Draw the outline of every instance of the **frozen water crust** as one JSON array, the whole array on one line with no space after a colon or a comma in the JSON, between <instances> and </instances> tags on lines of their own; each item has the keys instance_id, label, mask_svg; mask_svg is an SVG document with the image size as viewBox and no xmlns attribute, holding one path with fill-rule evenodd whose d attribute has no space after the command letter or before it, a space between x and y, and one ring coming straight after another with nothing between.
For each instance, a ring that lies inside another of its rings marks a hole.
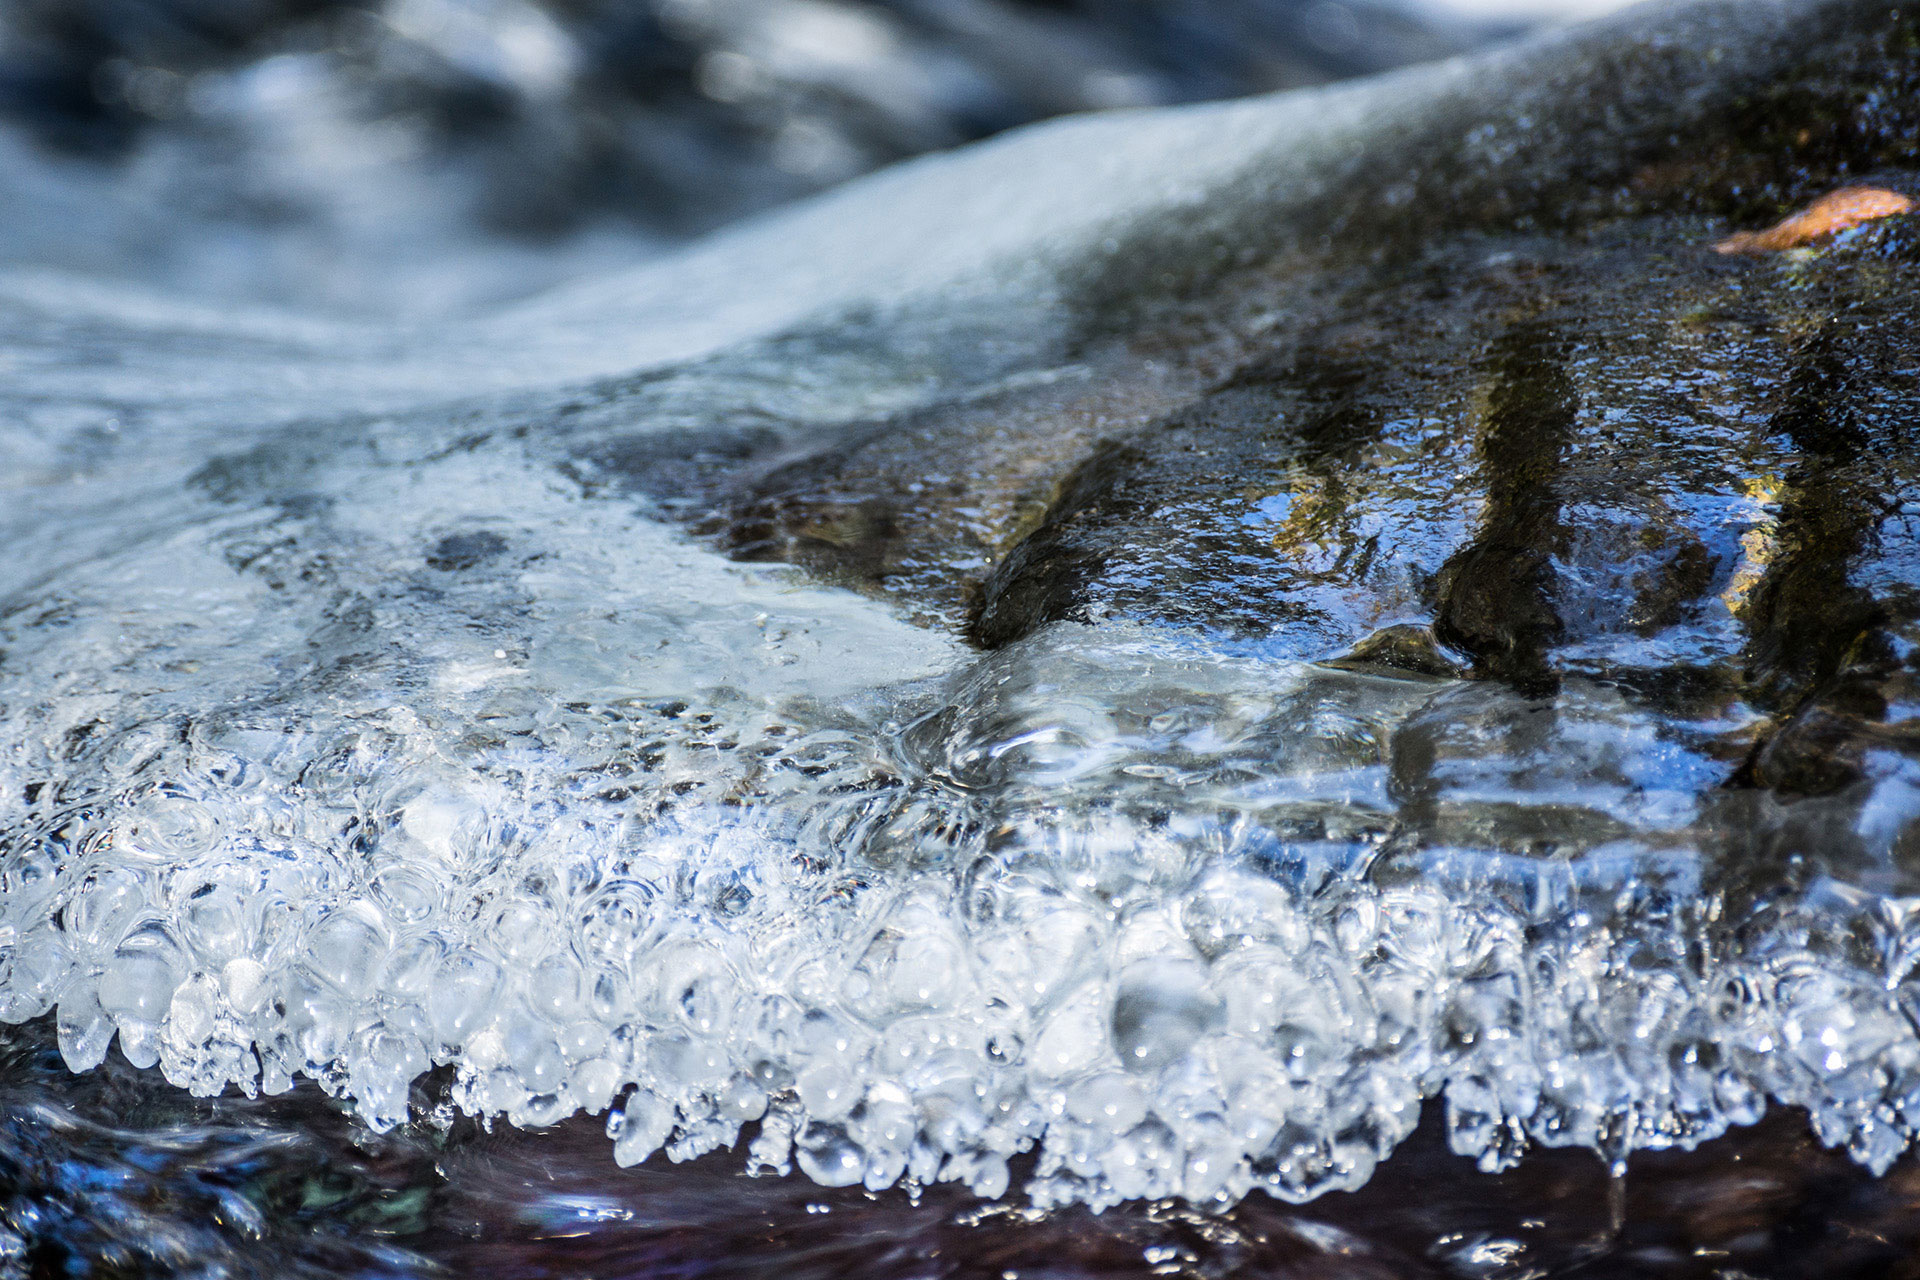
<instances>
[{"instance_id":1,"label":"frozen water crust","mask_svg":"<svg viewBox=\"0 0 1920 1280\"><path fill-rule=\"evenodd\" d=\"M1058 623L986 656L793 571L731 564L569 471L572 398L541 384L741 344L703 365L607 393L668 432L760 414L788 431L1076 370L1049 366L1061 281L1123 211L1136 170L1165 173L1137 199L1154 218L1218 205L1217 234L1275 193L1226 198L1274 140L1461 93L1471 73L1455 67L1317 99L1069 126L878 180L638 279L632 305L582 293L428 337L290 328L256 351L223 348L218 325L180 342L181 316L43 281L8 282L14 398L73 410L12 421L6 446L37 469L14 482L0 621L0 1018L57 1013L60 1048L77 1071L120 1049L193 1091L278 1090L309 1074L379 1128L404 1121L414 1080L451 1064L453 1105L530 1126L604 1109L617 1160L691 1156L746 1139L749 1161L837 1185L957 1180L997 1197L1016 1174L1041 1205L1174 1195L1219 1204L1258 1188L1295 1200L1363 1182L1437 1096L1458 1150L1501 1168L1531 1142L1627 1151L1703 1140L1777 1102L1806 1107L1823 1138L1884 1169L1920 1125L1920 902L1878 871L1920 810L1920 776L1896 750L1871 755L1865 784L1793 806L1719 786L1728 768L1702 745L1730 726L1653 717L1608 687L1572 678L1545 700L1493 683L1334 668L1174 629ZM916 238L948 246L946 197L1045 155L1047 136L1119 144L1136 125L1149 143L1047 181L1038 226L1009 211L985 246L928 252L908 287L893 278ZM29 358L45 335L21 314L49 312L120 360L112 429L90 426L82 372ZM1777 833L1825 826L1865 870L1807 863ZM863 295L899 321L859 344L833 337ZM495 397L481 408L405 410L463 387Z\"/></svg>"},{"instance_id":2,"label":"frozen water crust","mask_svg":"<svg viewBox=\"0 0 1920 1280\"><path fill-rule=\"evenodd\" d=\"M1758 1115L1769 1097L1808 1106L1823 1134L1880 1167L1908 1143L1920 1084L1914 902L1819 880L1755 909L1716 877L1720 768L1603 688L1571 684L1549 705L1490 684L1365 674L1261 657L1171 632L1061 624L995 655L976 657L855 597L721 560L607 504L547 482L514 440L383 439L376 426L315 469L267 450L197 477L211 511L63 572L6 620L2 1014L16 1021L57 1006L60 1048L77 1071L120 1049L192 1090L283 1090L301 1072L346 1095L375 1127L406 1118L410 1083L436 1062L456 1065L455 1104L529 1125L611 1105L615 1158L698 1154L751 1134L750 1160L834 1184L961 1179L988 1196L1007 1191L1011 1158L1037 1151L1028 1190L1041 1203L1177 1195L1208 1203L1262 1188L1293 1199L1359 1183L1411 1128L1424 1097L1445 1096L1455 1146L1494 1169L1534 1141L1624 1151L1699 1140ZM1920 791L1896 771L1877 785L1878 804L1909 813Z\"/></svg>"}]
</instances>

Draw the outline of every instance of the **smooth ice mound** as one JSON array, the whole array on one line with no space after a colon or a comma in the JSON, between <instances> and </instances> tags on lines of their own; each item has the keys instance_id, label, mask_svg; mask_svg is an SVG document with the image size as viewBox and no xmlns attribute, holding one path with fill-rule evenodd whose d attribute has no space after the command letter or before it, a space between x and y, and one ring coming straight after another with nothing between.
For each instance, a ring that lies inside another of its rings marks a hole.
<instances>
[{"instance_id":1,"label":"smooth ice mound","mask_svg":"<svg viewBox=\"0 0 1920 1280\"><path fill-rule=\"evenodd\" d=\"M1920 813L1920 769L1890 729L1846 788L1798 798L1728 785L1728 747L1767 718L1735 698L1699 698L1681 714L1576 671L1550 692L1365 663L1316 663L1246 637L1120 618L1049 622L988 653L796 569L732 562L659 519L673 505L601 475L608 439L674 464L689 436L741 464L887 414L1087 384L1113 370L1054 332L1097 217L1079 207L1001 234L995 268L940 259L903 304L891 258L728 319L736 346L702 364L559 392L525 369L591 327L591 297L517 312L527 346L469 388L503 322L399 341L383 374L378 334L309 334L260 358L283 369L268 407L219 341L168 342L149 320L58 291L0 298L16 355L46 340L35 309L71 307L71 328L134 366L108 429L67 372L22 360L20 403L68 400L74 413L8 420L8 456L36 458L2 527L18 552L0 576L0 1019L56 1014L60 1048L76 1071L97 1065L111 1045L195 1092L281 1090L308 1074L380 1128L405 1121L417 1078L450 1064L452 1106L529 1125L605 1110L617 1160L692 1156L744 1140L752 1164L839 1185L955 1180L997 1197L1017 1174L1040 1205L1169 1196L1222 1204L1257 1188L1294 1200L1361 1183L1440 1097L1456 1149L1500 1169L1532 1142L1627 1152L1702 1141L1778 1102L1807 1108L1821 1136L1884 1170L1920 1127L1920 904L1898 872ZM1280 138L1327 111L1295 101L1136 121L1165 180L1141 195L1122 156L1098 210L1174 218L1238 181L1216 147L1178 169L1173 142L1224 118ZM975 187L992 154L881 181L690 261L695 294L727 252L756 264L873 200L894 246L893 196L924 213L950 178ZM552 381L726 345L664 331L695 311L667 269ZM1014 140L998 161L1024 172L1046 138L1125 137L1124 120ZM1763 543L1771 516L1729 503L1725 541ZM1454 67L1383 91L1456 94L1470 73ZM816 542L853 543L856 511L820 517ZM839 231L844 266L869 239L855 218ZM848 311L863 287L899 311ZM1326 98L1351 125L1366 95ZM467 390L481 402L409 409ZM1139 395L1179 395L1175 373Z\"/></svg>"}]
</instances>

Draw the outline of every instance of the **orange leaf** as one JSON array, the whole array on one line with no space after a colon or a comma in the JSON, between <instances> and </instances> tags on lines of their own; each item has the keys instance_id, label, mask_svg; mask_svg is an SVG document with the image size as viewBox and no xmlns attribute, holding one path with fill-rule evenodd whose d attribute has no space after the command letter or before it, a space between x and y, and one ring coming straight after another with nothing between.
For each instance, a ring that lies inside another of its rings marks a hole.
<instances>
[{"instance_id":1,"label":"orange leaf","mask_svg":"<svg viewBox=\"0 0 1920 1280\"><path fill-rule=\"evenodd\" d=\"M1848 187L1829 193L1802 210L1761 232L1737 232L1712 246L1722 254L1772 252L1801 246L1821 237L1881 218L1907 212L1915 208L1915 200L1905 195L1884 189L1868 187Z\"/></svg>"}]
</instances>

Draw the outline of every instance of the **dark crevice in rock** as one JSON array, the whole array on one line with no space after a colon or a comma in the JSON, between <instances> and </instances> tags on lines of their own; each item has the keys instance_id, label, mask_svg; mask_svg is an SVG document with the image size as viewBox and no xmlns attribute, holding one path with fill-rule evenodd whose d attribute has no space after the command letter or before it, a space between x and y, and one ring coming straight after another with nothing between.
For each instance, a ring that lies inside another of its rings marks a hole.
<instances>
[{"instance_id":1,"label":"dark crevice in rock","mask_svg":"<svg viewBox=\"0 0 1920 1280\"><path fill-rule=\"evenodd\" d=\"M760 465L682 505L691 529L736 559L796 563L829 582L902 600L922 619L968 630L967 616L995 563L1044 523L1086 458L1102 456L1100 442L1133 431L1190 393L1183 382L1114 367L1110 361L1097 379L1077 377L994 393L814 433L812 440L769 452Z\"/></svg>"},{"instance_id":2,"label":"dark crevice in rock","mask_svg":"<svg viewBox=\"0 0 1920 1280\"><path fill-rule=\"evenodd\" d=\"M1102 553L1077 536L1076 521L1098 504L1109 517L1125 502L1124 483L1128 472L1146 462L1146 454L1130 445L1105 440L1062 481L1042 523L1002 560L982 587L971 630L972 638L986 648L998 648L1049 622L1084 617L1089 587L1104 561Z\"/></svg>"}]
</instances>

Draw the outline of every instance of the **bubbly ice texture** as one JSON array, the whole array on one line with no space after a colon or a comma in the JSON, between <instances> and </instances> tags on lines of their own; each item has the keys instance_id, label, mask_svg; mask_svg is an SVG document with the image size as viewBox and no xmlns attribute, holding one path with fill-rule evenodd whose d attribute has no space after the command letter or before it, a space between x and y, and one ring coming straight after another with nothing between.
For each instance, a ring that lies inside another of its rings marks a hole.
<instances>
[{"instance_id":1,"label":"bubbly ice texture","mask_svg":"<svg viewBox=\"0 0 1920 1280\"><path fill-rule=\"evenodd\" d=\"M195 1092L284 1089L301 1072L346 1097L375 1128L405 1120L412 1081L449 1063L458 1107L528 1125L606 1109L615 1159L685 1158L744 1140L751 1163L839 1185L956 1180L996 1197L1033 1152L1024 1190L1042 1205L1165 1196L1222 1204L1257 1188L1294 1200L1361 1183L1439 1096L1457 1149L1499 1169L1532 1142L1626 1152L1703 1140L1780 1102L1806 1107L1823 1138L1884 1169L1920 1125L1920 899L1878 870L1911 840L1920 775L1898 751L1874 754L1865 786L1793 805L1720 788L1727 767L1701 744L1730 726L1653 717L1607 686L1571 678L1548 699L1493 683L1334 668L1175 628L1057 623L988 655L792 570L730 563L576 470L595 410L675 438L746 421L793 433L1040 379L1082 377L1059 334L1092 254L1111 285L1111 235L1153 226L1170 256L1271 214L1277 181L1301 211L1353 136L1457 101L1477 71L1453 66L1356 90L1200 111L1072 123L882 177L636 277L439 332L370 332L291 317L229 317L51 278L6 280L6 353L14 361L0 642L0 1018L57 1013L61 1050L77 1071L120 1051ZM1554 80L1591 37L1569 37L1494 65ZM1301 156L1290 177L1246 185L1286 142ZM1826 830L1859 864L1797 857ZM1672 20L1675 39L1725 16L1709 5Z\"/></svg>"}]
</instances>

